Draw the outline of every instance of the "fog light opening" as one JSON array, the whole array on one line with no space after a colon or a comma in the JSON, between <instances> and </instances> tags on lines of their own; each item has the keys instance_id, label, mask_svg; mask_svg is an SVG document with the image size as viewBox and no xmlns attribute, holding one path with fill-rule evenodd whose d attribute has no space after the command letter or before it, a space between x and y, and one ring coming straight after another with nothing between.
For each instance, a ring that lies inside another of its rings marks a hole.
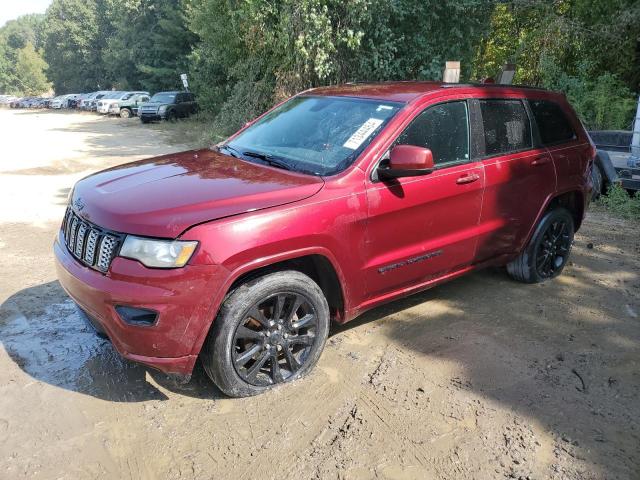
<instances>
[{"instance_id":1,"label":"fog light opening","mask_svg":"<svg viewBox=\"0 0 640 480\"><path fill-rule=\"evenodd\" d=\"M149 309L137 308L119 305L114 308L122 320L129 325L140 326L151 326L155 324L158 316L157 312Z\"/></svg>"}]
</instances>

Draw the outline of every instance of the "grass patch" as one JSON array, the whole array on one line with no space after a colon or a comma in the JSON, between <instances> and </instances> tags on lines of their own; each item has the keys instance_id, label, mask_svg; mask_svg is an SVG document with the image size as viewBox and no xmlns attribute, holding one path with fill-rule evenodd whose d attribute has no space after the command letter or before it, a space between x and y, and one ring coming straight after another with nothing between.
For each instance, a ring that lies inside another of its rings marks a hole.
<instances>
[{"instance_id":1,"label":"grass patch","mask_svg":"<svg viewBox=\"0 0 640 480\"><path fill-rule=\"evenodd\" d=\"M185 119L178 120L174 122L161 122L161 129L168 134L168 141L173 144L180 145L185 144L197 148L207 148L227 138L214 124L214 116L205 112L201 112L197 114Z\"/></svg>"},{"instance_id":2,"label":"grass patch","mask_svg":"<svg viewBox=\"0 0 640 480\"><path fill-rule=\"evenodd\" d=\"M598 204L606 208L611 213L626 219L640 221L640 192L635 192L635 194L631 195L621 186L618 183L609 188L606 194L601 196L598 200Z\"/></svg>"}]
</instances>

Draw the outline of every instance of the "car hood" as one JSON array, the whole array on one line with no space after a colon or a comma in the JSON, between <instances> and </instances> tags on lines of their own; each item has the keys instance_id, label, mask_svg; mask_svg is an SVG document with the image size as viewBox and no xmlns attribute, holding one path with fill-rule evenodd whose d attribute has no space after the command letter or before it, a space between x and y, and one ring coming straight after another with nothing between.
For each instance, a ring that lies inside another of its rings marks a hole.
<instances>
[{"instance_id":1,"label":"car hood","mask_svg":"<svg viewBox=\"0 0 640 480\"><path fill-rule=\"evenodd\" d=\"M154 108L157 109L158 107L163 106L169 105L170 104L159 102L146 102L139 105L142 107Z\"/></svg>"},{"instance_id":2,"label":"car hood","mask_svg":"<svg viewBox=\"0 0 640 480\"><path fill-rule=\"evenodd\" d=\"M206 149L190 151L153 158L124 165L97 173L79 181L75 186L71 201L75 212L98 226L119 232L155 237L174 238L193 225L212 220L299 201L317 193L325 183L321 178L252 163Z\"/></svg>"}]
</instances>

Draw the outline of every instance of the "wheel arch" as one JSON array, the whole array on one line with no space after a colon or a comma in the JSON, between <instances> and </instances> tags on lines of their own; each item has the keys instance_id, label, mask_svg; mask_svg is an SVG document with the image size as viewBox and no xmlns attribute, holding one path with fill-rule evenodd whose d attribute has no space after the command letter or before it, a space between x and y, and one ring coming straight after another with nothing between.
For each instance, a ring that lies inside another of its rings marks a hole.
<instances>
[{"instance_id":1,"label":"wheel arch","mask_svg":"<svg viewBox=\"0 0 640 480\"><path fill-rule=\"evenodd\" d=\"M287 255L260 260L233 270L227 281L214 301L210 313L211 323L202 332L195 343L192 353L198 355L214 323L220 308L227 297L239 286L250 280L272 273L288 270L298 271L308 276L317 283L327 299L330 311L331 320L341 323L346 320L349 306L346 294L344 290L345 280L339 267L329 252L314 249L296 252L292 252Z\"/></svg>"},{"instance_id":2,"label":"wheel arch","mask_svg":"<svg viewBox=\"0 0 640 480\"><path fill-rule=\"evenodd\" d=\"M574 232L578 231L582 223L585 211L585 197L583 192L579 190L571 190L555 196L556 197L551 198L542 214L543 214L557 207L562 207L568 210L572 215L574 223Z\"/></svg>"}]
</instances>

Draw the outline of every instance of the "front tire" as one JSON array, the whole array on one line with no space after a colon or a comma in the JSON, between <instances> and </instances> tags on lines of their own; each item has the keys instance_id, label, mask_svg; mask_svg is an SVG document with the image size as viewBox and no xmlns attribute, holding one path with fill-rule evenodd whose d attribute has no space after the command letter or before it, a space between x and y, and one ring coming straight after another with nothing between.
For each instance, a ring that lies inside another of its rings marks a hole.
<instances>
[{"instance_id":1,"label":"front tire","mask_svg":"<svg viewBox=\"0 0 640 480\"><path fill-rule=\"evenodd\" d=\"M120 110L119 114L121 118L127 119L131 117L132 115L132 114L131 110L127 108L124 108Z\"/></svg>"},{"instance_id":2,"label":"front tire","mask_svg":"<svg viewBox=\"0 0 640 480\"><path fill-rule=\"evenodd\" d=\"M557 276L561 273L568 260L574 235L574 224L572 215L564 208L558 207L546 213L538 224L532 237L524 251L515 259L507 265L507 271L512 278L518 281L526 283L539 283Z\"/></svg>"},{"instance_id":3,"label":"front tire","mask_svg":"<svg viewBox=\"0 0 640 480\"><path fill-rule=\"evenodd\" d=\"M322 290L311 278L297 271L284 271L270 274L251 280L243 284L227 296L212 327L201 354L201 359L206 372L216 385L226 394L232 397L242 397L255 395L282 384L301 378L310 372L317 362L324 347L329 332L329 308Z\"/></svg>"}]
</instances>

